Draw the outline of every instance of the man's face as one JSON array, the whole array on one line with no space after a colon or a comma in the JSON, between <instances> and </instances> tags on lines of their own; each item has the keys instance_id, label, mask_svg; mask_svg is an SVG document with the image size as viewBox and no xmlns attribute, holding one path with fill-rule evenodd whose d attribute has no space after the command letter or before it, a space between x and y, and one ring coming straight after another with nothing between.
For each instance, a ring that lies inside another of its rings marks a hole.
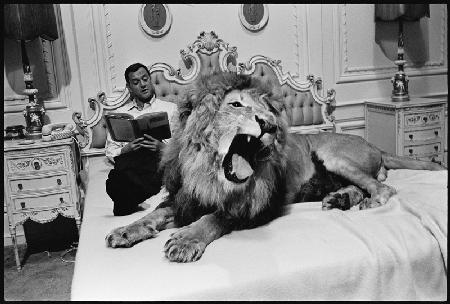
<instances>
[{"instance_id":1,"label":"man's face","mask_svg":"<svg viewBox=\"0 0 450 304\"><path fill-rule=\"evenodd\" d=\"M145 69L141 67L137 71L129 73L129 82L127 85L128 88L135 97L142 101L148 101L153 94L154 90L150 80L150 76Z\"/></svg>"}]
</instances>

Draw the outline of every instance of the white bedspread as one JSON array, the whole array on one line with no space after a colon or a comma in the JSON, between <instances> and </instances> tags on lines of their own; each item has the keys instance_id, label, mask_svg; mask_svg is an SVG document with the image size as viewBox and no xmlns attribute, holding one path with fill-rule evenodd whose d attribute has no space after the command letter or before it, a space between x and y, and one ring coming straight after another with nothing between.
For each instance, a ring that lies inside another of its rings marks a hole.
<instances>
[{"instance_id":1,"label":"white bedspread","mask_svg":"<svg viewBox=\"0 0 450 304\"><path fill-rule=\"evenodd\" d=\"M275 220L269 224L252 230L235 231L210 244L199 261L185 264L171 263L164 256L162 249L174 229L163 231L154 239L147 240L127 249L112 249L106 247L105 236L114 228L131 223L156 207L164 193L162 192L148 201L152 208L127 216L115 218L112 214L112 203L105 191L105 181L110 168L105 163L103 157L91 159L89 171L90 178L71 292L72 300L348 300L447 300L447 230L448 214L447 191L447 171L437 171L390 170L386 183L395 187L398 192L385 206L368 210L322 211L320 202L296 204L291 207L289 214Z\"/></svg>"}]
</instances>

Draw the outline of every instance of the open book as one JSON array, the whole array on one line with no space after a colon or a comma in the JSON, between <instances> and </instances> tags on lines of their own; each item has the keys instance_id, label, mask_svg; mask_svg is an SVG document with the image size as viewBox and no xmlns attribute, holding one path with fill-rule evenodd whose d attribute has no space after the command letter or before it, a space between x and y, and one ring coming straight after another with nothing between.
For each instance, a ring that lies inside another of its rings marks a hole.
<instances>
[{"instance_id":1,"label":"open book","mask_svg":"<svg viewBox=\"0 0 450 304\"><path fill-rule=\"evenodd\" d=\"M121 142L129 142L135 139L143 136L143 134L147 134L158 140L166 139L171 137L171 134L167 112L155 112L144 114L135 118L131 114L125 113L113 113L105 114L105 119L108 130L113 140Z\"/></svg>"}]
</instances>

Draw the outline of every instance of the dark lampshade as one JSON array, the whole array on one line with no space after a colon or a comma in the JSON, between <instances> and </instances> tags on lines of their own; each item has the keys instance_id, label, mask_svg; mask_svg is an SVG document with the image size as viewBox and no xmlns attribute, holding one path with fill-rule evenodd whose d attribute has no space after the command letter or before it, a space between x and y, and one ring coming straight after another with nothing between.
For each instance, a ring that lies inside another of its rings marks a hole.
<instances>
[{"instance_id":1,"label":"dark lampshade","mask_svg":"<svg viewBox=\"0 0 450 304\"><path fill-rule=\"evenodd\" d=\"M417 21L423 17L430 17L430 11L429 4L375 4L375 21L396 21L400 19L404 21Z\"/></svg>"},{"instance_id":2,"label":"dark lampshade","mask_svg":"<svg viewBox=\"0 0 450 304\"><path fill-rule=\"evenodd\" d=\"M4 36L12 39L29 41L39 37L52 41L58 38L56 19L53 4L4 4Z\"/></svg>"}]
</instances>

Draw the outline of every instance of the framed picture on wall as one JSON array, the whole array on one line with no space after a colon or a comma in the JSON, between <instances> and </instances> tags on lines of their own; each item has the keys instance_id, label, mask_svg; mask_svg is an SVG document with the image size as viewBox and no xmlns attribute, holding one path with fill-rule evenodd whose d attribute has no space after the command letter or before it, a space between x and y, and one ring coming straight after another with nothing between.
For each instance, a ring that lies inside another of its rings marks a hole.
<instances>
[{"instance_id":1,"label":"framed picture on wall","mask_svg":"<svg viewBox=\"0 0 450 304\"><path fill-rule=\"evenodd\" d=\"M148 34L153 37L161 37L168 33L170 29L172 22L172 17L168 7L166 4L142 4L139 15L139 23L143 30Z\"/></svg>"},{"instance_id":2,"label":"framed picture on wall","mask_svg":"<svg viewBox=\"0 0 450 304\"><path fill-rule=\"evenodd\" d=\"M255 32L262 30L268 22L269 15L268 8L266 4L241 4L239 12L239 17L242 24L246 29Z\"/></svg>"}]
</instances>

